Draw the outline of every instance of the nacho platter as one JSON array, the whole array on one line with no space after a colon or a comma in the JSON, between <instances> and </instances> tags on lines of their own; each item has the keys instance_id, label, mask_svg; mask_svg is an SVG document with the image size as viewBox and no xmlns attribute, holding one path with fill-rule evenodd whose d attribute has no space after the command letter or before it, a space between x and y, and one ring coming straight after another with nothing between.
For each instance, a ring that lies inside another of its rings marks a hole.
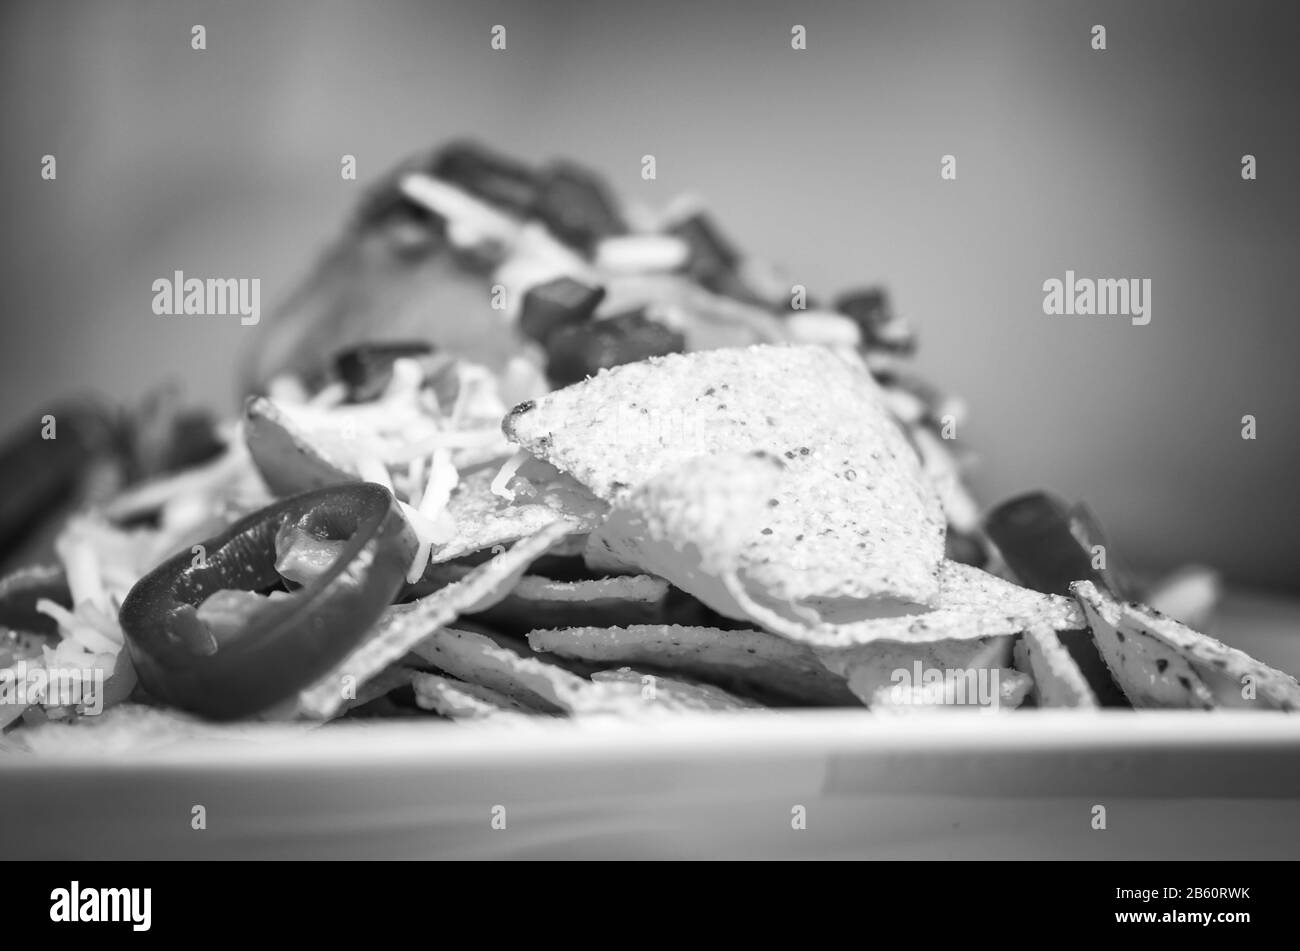
<instances>
[{"instance_id":1,"label":"nacho platter","mask_svg":"<svg viewBox=\"0 0 1300 951\"><path fill-rule=\"evenodd\" d=\"M194 459L155 435L148 456L138 423L87 457L98 478L76 488L49 555L0 580L1 766L28 777L37 763L141 763L214 745L236 759L253 748L354 746L359 735L456 748L467 730L508 759L520 743L564 744L558 737L681 735L682 723L748 737L758 722L855 738L870 759L895 735L962 736L976 720L987 730L1037 731L1070 715L1095 729L1094 754L1150 709L1269 722L1268 736L1300 743L1295 659L1274 666L1202 632L1219 596L1213 574L1184 571L1162 583L1140 584L1117 564L1093 512L1039 491L981 509L964 484L971 453L955 436L966 410L909 366L917 338L878 288L846 292L823 306L734 248L696 204L657 213L620 204L596 177L566 162L538 170L459 142L404 166L375 188L327 261L366 241L483 285L485 356L442 349L433 323L412 328L379 313L341 313L336 282L314 274L278 315L245 372L250 394L240 416L211 427L208 452ZM366 300L367 274L359 272L347 301Z\"/></svg>"}]
</instances>

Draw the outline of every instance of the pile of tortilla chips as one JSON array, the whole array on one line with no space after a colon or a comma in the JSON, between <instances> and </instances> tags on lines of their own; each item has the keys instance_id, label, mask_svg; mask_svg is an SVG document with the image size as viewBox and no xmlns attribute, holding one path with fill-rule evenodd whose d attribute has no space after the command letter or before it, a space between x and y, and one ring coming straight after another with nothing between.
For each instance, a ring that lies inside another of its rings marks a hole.
<instances>
[{"instance_id":1,"label":"pile of tortilla chips","mask_svg":"<svg viewBox=\"0 0 1300 951\"><path fill-rule=\"evenodd\" d=\"M120 498L104 513L108 521L160 510L159 529L133 527L133 551L177 548L273 497L347 481L375 481L391 491L421 542L402 594L339 667L264 718L316 722L342 717L409 716L521 724L542 716L642 716L814 706L889 712L1099 706L1099 696L1121 696L1133 707L1294 710L1300 703L1297 680L1141 604L1120 602L1085 581L1067 598L1020 587L987 543L941 420L959 408L895 364L882 374L870 348L781 334L776 318L748 319L741 304L683 287L678 276L621 273L610 295L666 294L678 309L695 309L768 342L736 347L734 335L692 334L690 352L627 363L552 392L525 358L497 371L442 352L430 360L395 359L386 385L362 400L335 381L310 391L305 379L281 379L248 404L223 461ZM491 235L507 270L551 240L473 202L456 200L439 212L466 215L456 235ZM103 565L125 563L101 545L125 545L126 529L104 522L91 537L66 537L67 574L78 589L104 593ZM36 605L56 622L65 647L101 629L102 667L122 662L120 629L75 589L72 610ZM0 729L22 718L38 749L43 719L0 700ZM1101 683L1075 661L1081 631L1105 661ZM948 557L960 539L983 546L982 568ZM136 704L124 702L100 719L137 724ZM109 592L128 586L150 566L139 564ZM48 713L75 724L78 710ZM569 259L550 249L551 270Z\"/></svg>"},{"instance_id":2,"label":"pile of tortilla chips","mask_svg":"<svg viewBox=\"0 0 1300 951\"><path fill-rule=\"evenodd\" d=\"M1139 605L1117 603L1084 582L1071 599L1042 593L944 556L946 523L939 493L868 370L849 355L819 346L761 345L663 357L610 369L577 384L517 405L503 417L512 455L462 481L450 498L456 534L433 549L421 597L393 607L354 656L300 699L299 714L329 719L350 705L342 686L403 673L382 701L458 720L520 722L521 718L813 706L864 707L879 712L1097 706L1096 694L1058 635L1089 628L1116 684L1134 707L1294 709L1300 696L1295 680Z\"/></svg>"}]
</instances>

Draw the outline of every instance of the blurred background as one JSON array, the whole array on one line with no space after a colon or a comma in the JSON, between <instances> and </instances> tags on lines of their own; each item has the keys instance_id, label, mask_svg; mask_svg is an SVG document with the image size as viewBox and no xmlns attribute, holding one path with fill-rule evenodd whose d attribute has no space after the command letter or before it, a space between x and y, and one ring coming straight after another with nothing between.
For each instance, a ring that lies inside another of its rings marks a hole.
<instances>
[{"instance_id":1,"label":"blurred background","mask_svg":"<svg viewBox=\"0 0 1300 951\"><path fill-rule=\"evenodd\" d=\"M4 291L0 421L6 429L66 392L89 390L126 402L172 377L196 400L233 411L239 360L370 183L408 154L466 135L531 161L570 155L603 172L620 193L658 206L684 191L700 194L737 245L780 264L815 295L882 281L921 333L920 368L968 400L972 417L961 435L983 458L974 482L985 503L1040 485L1092 504L1128 562L1153 571L1191 560L1213 563L1237 584L1300 591L1290 539L1300 533L1293 483L1300 448L1295 291L1300 234L1297 20L1294 4L1157 2L690 3L432 2L83 2L8 0L0 9ZM153 315L151 282L180 268L193 276L261 277L263 324L169 319ZM1071 269L1081 276L1151 278L1152 323L1044 316L1042 283ZM341 155L358 157L358 182L340 179ZM1240 180L1242 154L1258 157L1258 181ZM957 181L940 181L942 155L957 156ZM489 49L492 25L507 26L507 51ZM57 181L40 179L42 155L57 156ZM639 177L644 153L657 156L657 181ZM1108 49L1092 51L1090 27L1105 24ZM192 25L207 27L207 50L190 49ZM808 49L790 49L794 23L807 27ZM1244 414L1258 418L1258 439L1240 438Z\"/></svg>"}]
</instances>

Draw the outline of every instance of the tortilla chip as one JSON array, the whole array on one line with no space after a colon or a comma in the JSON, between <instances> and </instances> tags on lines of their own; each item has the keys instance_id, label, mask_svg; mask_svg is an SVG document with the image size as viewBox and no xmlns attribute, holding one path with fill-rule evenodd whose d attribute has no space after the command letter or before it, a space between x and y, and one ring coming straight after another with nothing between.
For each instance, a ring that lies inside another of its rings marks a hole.
<instances>
[{"instance_id":1,"label":"tortilla chip","mask_svg":"<svg viewBox=\"0 0 1300 951\"><path fill-rule=\"evenodd\" d=\"M592 627L533 631L528 638L533 649L595 664L629 664L678 673L744 694L820 706L856 706L859 702L848 689L843 677L828 670L809 647L762 631L664 625L633 625L625 627L602 628Z\"/></svg>"},{"instance_id":2,"label":"tortilla chip","mask_svg":"<svg viewBox=\"0 0 1300 951\"><path fill-rule=\"evenodd\" d=\"M1099 615L1103 628L1110 627L1130 640L1140 637L1153 646L1152 651L1177 652L1180 664L1188 665L1211 698L1215 707L1293 711L1300 710L1300 684L1290 675L1261 662L1240 650L1229 646L1211 636L1200 633L1148 606L1133 602L1121 603L1113 601L1090 584L1078 583L1073 589L1092 617L1094 611ZM1172 668L1157 673L1171 673Z\"/></svg>"},{"instance_id":3,"label":"tortilla chip","mask_svg":"<svg viewBox=\"0 0 1300 951\"><path fill-rule=\"evenodd\" d=\"M296 424L291 414L274 401L263 396L248 399L243 426L243 434L251 457L271 492L278 496L288 496L304 491L358 480L355 467L346 454L331 454L329 444L312 438L312 434Z\"/></svg>"},{"instance_id":4,"label":"tortilla chip","mask_svg":"<svg viewBox=\"0 0 1300 951\"><path fill-rule=\"evenodd\" d=\"M521 654L502 646L492 638L469 631L443 628L412 649L417 656L458 679L494 690L531 709L550 714L564 713L575 714L625 712L629 707L642 705L637 692L622 684L598 684L554 664Z\"/></svg>"},{"instance_id":5,"label":"tortilla chip","mask_svg":"<svg viewBox=\"0 0 1300 951\"><path fill-rule=\"evenodd\" d=\"M1034 683L1031 695L1039 707L1066 707L1094 709L1100 706L1082 671L1061 641L1057 633L1050 628L1041 626L1030 626L1016 644L1017 667L1030 675Z\"/></svg>"},{"instance_id":6,"label":"tortilla chip","mask_svg":"<svg viewBox=\"0 0 1300 951\"><path fill-rule=\"evenodd\" d=\"M503 632L523 635L538 627L604 627L619 624L663 623L672 608L668 601L670 586L665 580L644 575L631 575L592 580L562 582L526 574L507 597L481 615L482 621Z\"/></svg>"},{"instance_id":7,"label":"tortilla chip","mask_svg":"<svg viewBox=\"0 0 1300 951\"><path fill-rule=\"evenodd\" d=\"M759 453L699 457L624 494L614 504L607 520L589 538L587 561L637 568L661 576L725 616L753 621L770 631L823 648L846 648L879 640L907 642L977 638L1020 633L1028 623L1041 622L1055 629L1084 628L1081 611L1071 599L1026 589L971 566L944 560L938 570L940 587L935 608L840 623L824 619L829 614L836 617L872 610L870 605L848 608L852 601L842 600L833 614L822 600L820 611L809 611L809 605L775 603L748 581L739 568L738 543L748 535L749 527L772 509L767 501L782 476L782 461Z\"/></svg>"},{"instance_id":8,"label":"tortilla chip","mask_svg":"<svg viewBox=\"0 0 1300 951\"><path fill-rule=\"evenodd\" d=\"M866 371L820 346L760 346L668 356L622 366L513 409L503 424L506 434L524 449L574 477L597 496L611 502L660 475L675 472L697 457L765 452L781 460L785 467L756 524L735 555L736 571L756 599L776 611L786 604L827 619L847 610L865 616L906 605L914 609L931 603L938 593L936 570L943 556L944 515L935 491L922 473L917 455L886 408L879 388Z\"/></svg>"},{"instance_id":9,"label":"tortilla chip","mask_svg":"<svg viewBox=\"0 0 1300 951\"><path fill-rule=\"evenodd\" d=\"M483 719L505 715L531 713L526 708L506 695L478 684L468 683L430 673L414 672L411 682L414 689L417 706L451 719Z\"/></svg>"},{"instance_id":10,"label":"tortilla chip","mask_svg":"<svg viewBox=\"0 0 1300 951\"><path fill-rule=\"evenodd\" d=\"M714 686L681 680L635 670L627 666L619 669L595 672L591 678L594 682L626 685L639 691L641 697L651 709L672 712L708 712L734 710L761 709L761 704L742 699Z\"/></svg>"},{"instance_id":11,"label":"tortilla chip","mask_svg":"<svg viewBox=\"0 0 1300 951\"><path fill-rule=\"evenodd\" d=\"M921 643L877 642L842 651L817 651L817 656L826 667L846 679L849 690L863 703L892 703L892 688L912 682L922 687L928 671L960 671L1004 668L1010 664L1011 637L994 637ZM905 702L912 704L937 701L910 693Z\"/></svg>"},{"instance_id":12,"label":"tortilla chip","mask_svg":"<svg viewBox=\"0 0 1300 951\"><path fill-rule=\"evenodd\" d=\"M590 535L585 556L587 564L607 570L640 570L664 577L720 613L736 619L749 619L742 601L763 596L759 593L739 599L730 593L724 579L734 575L748 539L756 535L762 519L771 508L768 501L779 493L784 467L775 457L760 452L694 458L673 471L658 475L616 501L605 523Z\"/></svg>"},{"instance_id":13,"label":"tortilla chip","mask_svg":"<svg viewBox=\"0 0 1300 951\"><path fill-rule=\"evenodd\" d=\"M940 591L937 607L931 611L903 616L879 618L843 625L822 625L812 629L786 625L777 632L816 645L822 657L833 669L839 669L864 645L885 641L916 644L937 641L960 641L1018 634L1035 623L1056 630L1082 629L1085 625L1083 614L1071 599L1023 588L969 565L945 560L940 571Z\"/></svg>"},{"instance_id":14,"label":"tortilla chip","mask_svg":"<svg viewBox=\"0 0 1300 951\"><path fill-rule=\"evenodd\" d=\"M349 687L361 685L399 659L436 629L451 622L460 615L482 611L506 595L533 561L572 530L572 522L560 519L518 542L511 548L476 567L462 579L446 586L420 600L388 608L368 637L330 673L299 694L299 711L306 717L327 718L335 714L345 702Z\"/></svg>"},{"instance_id":15,"label":"tortilla chip","mask_svg":"<svg viewBox=\"0 0 1300 951\"><path fill-rule=\"evenodd\" d=\"M1213 695L1192 665L1173 647L1144 630L1124 623L1121 605L1102 592L1091 582L1076 582L1071 588L1084 609L1097 646L1115 681L1134 707L1166 707L1209 710L1216 706Z\"/></svg>"},{"instance_id":16,"label":"tortilla chip","mask_svg":"<svg viewBox=\"0 0 1300 951\"><path fill-rule=\"evenodd\" d=\"M447 510L455 522L455 536L445 544L434 549L431 555L431 564L436 565L481 550L510 543L537 532L561 517L571 520L573 534L586 533L603 519L607 507L570 480L540 481L526 492L517 493L513 501L494 494L490 488L499 468L494 464L463 475L448 504Z\"/></svg>"}]
</instances>

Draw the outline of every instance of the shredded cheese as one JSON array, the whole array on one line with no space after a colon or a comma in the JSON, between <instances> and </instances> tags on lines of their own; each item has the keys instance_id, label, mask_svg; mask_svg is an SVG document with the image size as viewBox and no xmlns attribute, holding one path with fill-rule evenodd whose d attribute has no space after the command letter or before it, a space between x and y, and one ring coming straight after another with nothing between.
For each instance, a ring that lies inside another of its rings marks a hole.
<instances>
[{"instance_id":1,"label":"shredded cheese","mask_svg":"<svg viewBox=\"0 0 1300 951\"><path fill-rule=\"evenodd\" d=\"M410 461L407 472L408 488L408 498L409 504L418 509L420 505L424 490L426 458L420 457Z\"/></svg>"},{"instance_id":2,"label":"shredded cheese","mask_svg":"<svg viewBox=\"0 0 1300 951\"><path fill-rule=\"evenodd\" d=\"M406 357L395 359L392 368L392 375L384 392L381 397L381 401L392 401L397 402L414 400L424 381L424 371L419 361Z\"/></svg>"},{"instance_id":3,"label":"shredded cheese","mask_svg":"<svg viewBox=\"0 0 1300 951\"><path fill-rule=\"evenodd\" d=\"M419 512L427 518L434 519L444 511L455 489L459 483L459 473L452 463L449 449L439 447L432 455L428 479L417 507Z\"/></svg>"},{"instance_id":4,"label":"shredded cheese","mask_svg":"<svg viewBox=\"0 0 1300 951\"><path fill-rule=\"evenodd\" d=\"M433 546L440 546L451 540L455 536L456 526L455 521L445 509L434 519L427 517L408 504L399 501L398 506L416 534L418 542L418 548L407 574L408 583L417 583L429 561Z\"/></svg>"},{"instance_id":5,"label":"shredded cheese","mask_svg":"<svg viewBox=\"0 0 1300 951\"><path fill-rule=\"evenodd\" d=\"M120 650L122 645L115 642L91 625L81 620L73 613L51 600L42 598L37 600L35 609L55 621L65 639L74 641L90 652L116 655Z\"/></svg>"},{"instance_id":6,"label":"shredded cheese","mask_svg":"<svg viewBox=\"0 0 1300 951\"><path fill-rule=\"evenodd\" d=\"M524 450L517 450L502 466L490 485L490 491L495 495L513 503L517 495L509 488L509 484L518 470L530 457L529 453Z\"/></svg>"},{"instance_id":7,"label":"shredded cheese","mask_svg":"<svg viewBox=\"0 0 1300 951\"><path fill-rule=\"evenodd\" d=\"M307 405L314 408L327 409L341 405L347 397L347 388L342 382L335 382L327 385L307 401Z\"/></svg>"}]
</instances>

